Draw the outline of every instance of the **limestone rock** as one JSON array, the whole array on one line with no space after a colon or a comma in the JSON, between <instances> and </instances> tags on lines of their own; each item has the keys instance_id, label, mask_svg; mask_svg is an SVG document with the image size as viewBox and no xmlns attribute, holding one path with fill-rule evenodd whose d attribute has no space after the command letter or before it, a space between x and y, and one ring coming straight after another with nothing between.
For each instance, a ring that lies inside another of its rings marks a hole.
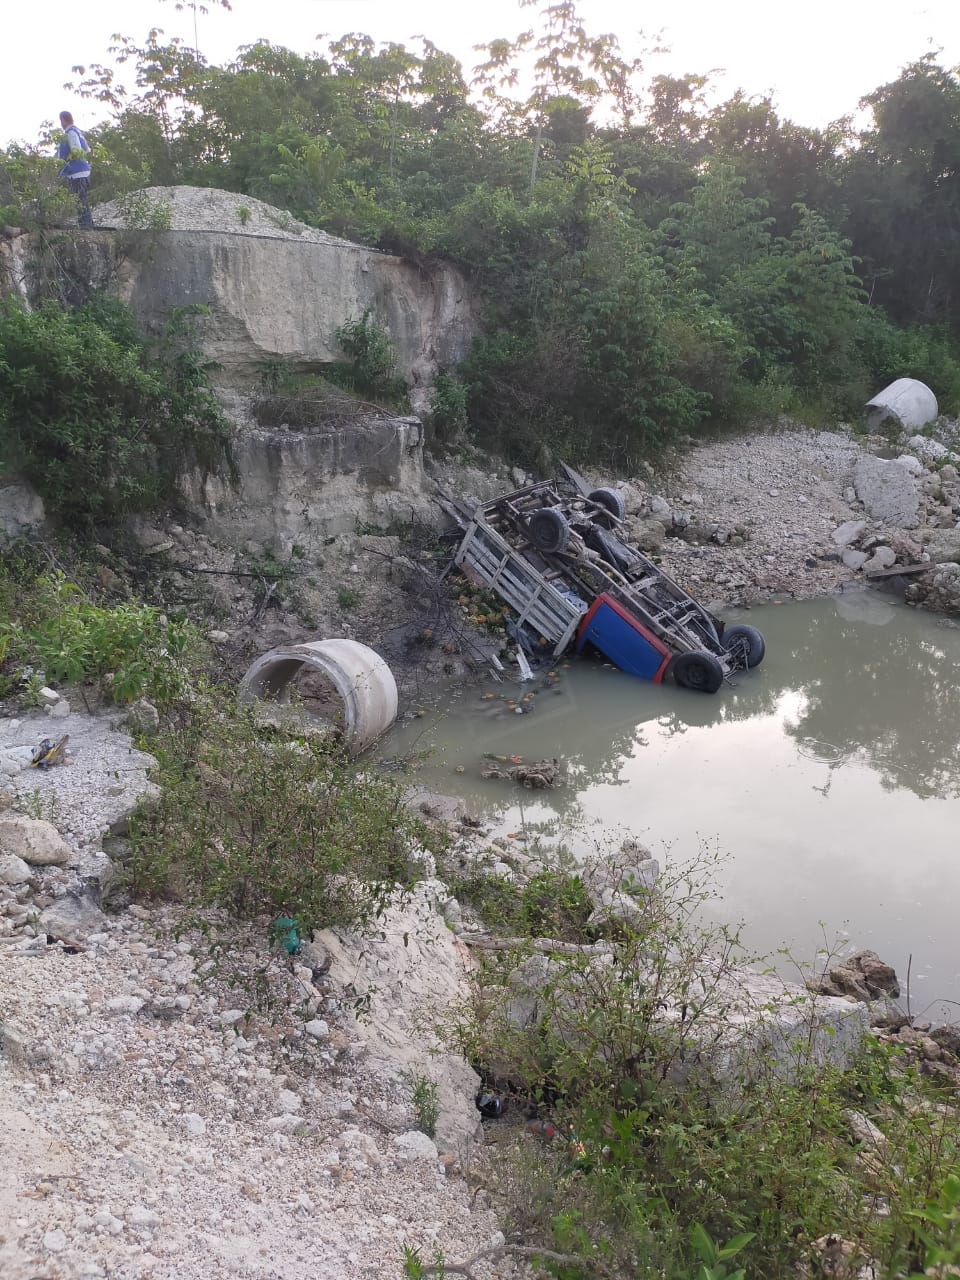
<instances>
[{"instance_id":1,"label":"limestone rock","mask_svg":"<svg viewBox=\"0 0 960 1280\"><path fill-rule=\"evenodd\" d=\"M156 707L145 699L141 698L132 704L128 710L126 719L128 728L135 734L149 736L156 734L159 728L159 713Z\"/></svg>"},{"instance_id":2,"label":"limestone rock","mask_svg":"<svg viewBox=\"0 0 960 1280\"><path fill-rule=\"evenodd\" d=\"M660 519L652 518L635 522L631 529L633 540L640 549L649 553L662 551L666 537L666 527Z\"/></svg>"},{"instance_id":3,"label":"limestone rock","mask_svg":"<svg viewBox=\"0 0 960 1280\"><path fill-rule=\"evenodd\" d=\"M886 963L872 950L863 950L834 965L818 979L809 984L811 989L823 995L845 997L858 1001L868 1002L886 995L896 1000L900 993L898 980L894 969Z\"/></svg>"},{"instance_id":4,"label":"limestone rock","mask_svg":"<svg viewBox=\"0 0 960 1280\"><path fill-rule=\"evenodd\" d=\"M33 874L28 864L20 857L13 855L2 855L0 859L0 882L13 885L27 883L31 878Z\"/></svg>"},{"instance_id":5,"label":"limestone rock","mask_svg":"<svg viewBox=\"0 0 960 1280\"><path fill-rule=\"evenodd\" d=\"M90 898L69 893L56 901L42 911L39 917L39 926L47 935L66 941L80 940L92 933L100 933L107 924L107 918Z\"/></svg>"},{"instance_id":6,"label":"limestone rock","mask_svg":"<svg viewBox=\"0 0 960 1280\"><path fill-rule=\"evenodd\" d=\"M952 528L933 531L924 545L924 550L932 561L937 563L952 562L960 562L960 529Z\"/></svg>"},{"instance_id":7,"label":"limestone rock","mask_svg":"<svg viewBox=\"0 0 960 1280\"><path fill-rule=\"evenodd\" d=\"M8 812L0 815L0 852L18 857L33 866L59 865L67 866L73 858L72 851L52 824L46 821Z\"/></svg>"},{"instance_id":8,"label":"limestone rock","mask_svg":"<svg viewBox=\"0 0 960 1280\"><path fill-rule=\"evenodd\" d=\"M835 529L832 535L832 542L840 548L849 546L856 542L866 529L868 522L861 520L850 520L843 523Z\"/></svg>"},{"instance_id":9,"label":"limestone rock","mask_svg":"<svg viewBox=\"0 0 960 1280\"><path fill-rule=\"evenodd\" d=\"M26 483L17 482L0 486L0 544L20 538L33 532L43 524L45 517L44 505L39 495Z\"/></svg>"},{"instance_id":10,"label":"limestone rock","mask_svg":"<svg viewBox=\"0 0 960 1280\"><path fill-rule=\"evenodd\" d=\"M865 454L855 465L853 478L856 494L871 517L890 525L905 528L915 528L919 522L919 488L916 478L895 462Z\"/></svg>"}]
</instances>

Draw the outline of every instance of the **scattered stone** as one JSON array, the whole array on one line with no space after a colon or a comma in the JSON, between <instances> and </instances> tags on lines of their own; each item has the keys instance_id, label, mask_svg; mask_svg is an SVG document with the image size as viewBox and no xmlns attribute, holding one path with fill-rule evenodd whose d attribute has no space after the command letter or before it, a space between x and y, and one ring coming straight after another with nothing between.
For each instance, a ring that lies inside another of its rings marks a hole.
<instances>
[{"instance_id":1,"label":"scattered stone","mask_svg":"<svg viewBox=\"0 0 960 1280\"><path fill-rule=\"evenodd\" d=\"M434 1164L438 1163L439 1155L435 1142L425 1134L416 1130L411 1130L395 1136L392 1143L396 1158L403 1163L418 1160L425 1160Z\"/></svg>"},{"instance_id":2,"label":"scattered stone","mask_svg":"<svg viewBox=\"0 0 960 1280\"><path fill-rule=\"evenodd\" d=\"M51 822L9 812L0 815L0 853L10 854L21 858L32 866L66 866L73 860L73 853Z\"/></svg>"},{"instance_id":3,"label":"scattered stone","mask_svg":"<svg viewBox=\"0 0 960 1280\"><path fill-rule=\"evenodd\" d=\"M21 858L15 855L2 855L0 859L0 882L12 885L23 884L29 882L33 874L28 864Z\"/></svg>"},{"instance_id":4,"label":"scattered stone","mask_svg":"<svg viewBox=\"0 0 960 1280\"><path fill-rule=\"evenodd\" d=\"M156 707L145 699L139 699L130 706L126 716L127 725L131 732L138 735L149 736L155 735L159 728L159 713Z\"/></svg>"},{"instance_id":5,"label":"scattered stone","mask_svg":"<svg viewBox=\"0 0 960 1280\"><path fill-rule=\"evenodd\" d=\"M319 1041L325 1041L329 1039L330 1031L328 1023L322 1019L315 1019L306 1023L304 1030L310 1036Z\"/></svg>"},{"instance_id":6,"label":"scattered stone","mask_svg":"<svg viewBox=\"0 0 960 1280\"><path fill-rule=\"evenodd\" d=\"M930 1039L936 1043L941 1049L955 1058L960 1059L960 1025L954 1024L946 1024L931 1030Z\"/></svg>"},{"instance_id":7,"label":"scattered stone","mask_svg":"<svg viewBox=\"0 0 960 1280\"><path fill-rule=\"evenodd\" d=\"M140 1204L135 1204L126 1212L126 1220L132 1226L139 1229L152 1229L158 1227L161 1223L161 1216L154 1211Z\"/></svg>"},{"instance_id":8,"label":"scattered stone","mask_svg":"<svg viewBox=\"0 0 960 1280\"><path fill-rule=\"evenodd\" d=\"M101 932L108 924L107 918L90 897L69 893L43 910L38 918L39 927L48 935L66 942L82 940L91 934Z\"/></svg>"},{"instance_id":9,"label":"scattered stone","mask_svg":"<svg viewBox=\"0 0 960 1280\"><path fill-rule=\"evenodd\" d=\"M919 457L923 462L936 464L946 458L949 453L948 448L940 442L927 436L915 435L907 440L907 447Z\"/></svg>"},{"instance_id":10,"label":"scattered stone","mask_svg":"<svg viewBox=\"0 0 960 1280\"><path fill-rule=\"evenodd\" d=\"M896 552L890 547L881 545L876 547L875 551L863 565L863 572L868 573L891 568L896 562Z\"/></svg>"},{"instance_id":11,"label":"scattered stone","mask_svg":"<svg viewBox=\"0 0 960 1280\"><path fill-rule=\"evenodd\" d=\"M318 941L314 940L303 940L297 957L303 964L311 969L314 978L324 975L329 969L331 962L330 952Z\"/></svg>"},{"instance_id":12,"label":"scattered stone","mask_svg":"<svg viewBox=\"0 0 960 1280\"><path fill-rule=\"evenodd\" d=\"M832 542L839 547L845 547L855 543L866 530L867 522L863 520L849 520L837 527L832 534Z\"/></svg>"},{"instance_id":13,"label":"scattered stone","mask_svg":"<svg viewBox=\"0 0 960 1280\"><path fill-rule=\"evenodd\" d=\"M44 1249L52 1253L58 1253L63 1251L67 1246L67 1239L65 1234L62 1229L58 1228L44 1233L42 1242Z\"/></svg>"},{"instance_id":14,"label":"scattered stone","mask_svg":"<svg viewBox=\"0 0 960 1280\"><path fill-rule=\"evenodd\" d=\"M883 1148L888 1145L888 1140L881 1130L867 1117L860 1112L852 1109L846 1109L844 1114L854 1140L862 1145Z\"/></svg>"},{"instance_id":15,"label":"scattered stone","mask_svg":"<svg viewBox=\"0 0 960 1280\"><path fill-rule=\"evenodd\" d=\"M930 560L936 563L955 562L960 562L960 529L951 528L932 531L923 548Z\"/></svg>"},{"instance_id":16,"label":"scattered stone","mask_svg":"<svg viewBox=\"0 0 960 1280\"><path fill-rule=\"evenodd\" d=\"M901 993L894 968L883 962L873 950L865 950L854 954L832 967L819 978L808 983L809 989L819 994L844 997L866 1002L885 996L897 999Z\"/></svg>"},{"instance_id":17,"label":"scattered stone","mask_svg":"<svg viewBox=\"0 0 960 1280\"><path fill-rule=\"evenodd\" d=\"M191 1112L183 1115L182 1120L183 1125L189 1135L193 1137L198 1137L203 1135L206 1131L206 1124L203 1118L199 1114Z\"/></svg>"},{"instance_id":18,"label":"scattered stone","mask_svg":"<svg viewBox=\"0 0 960 1280\"><path fill-rule=\"evenodd\" d=\"M47 686L43 686L37 693L37 698L40 705L44 707L52 707L61 700L61 696L58 692Z\"/></svg>"},{"instance_id":19,"label":"scattered stone","mask_svg":"<svg viewBox=\"0 0 960 1280\"><path fill-rule=\"evenodd\" d=\"M207 638L212 644L221 645L228 643L230 638L227 632L220 630L211 630L207 632Z\"/></svg>"},{"instance_id":20,"label":"scattered stone","mask_svg":"<svg viewBox=\"0 0 960 1280\"><path fill-rule=\"evenodd\" d=\"M841 555L841 560L844 565L855 571L861 570L869 559L867 554L848 546L849 547L845 547Z\"/></svg>"},{"instance_id":21,"label":"scattered stone","mask_svg":"<svg viewBox=\"0 0 960 1280\"><path fill-rule=\"evenodd\" d=\"M144 1006L144 1000L136 996L128 995L114 997L108 1000L105 1006L110 1013L131 1014L136 1015Z\"/></svg>"}]
</instances>

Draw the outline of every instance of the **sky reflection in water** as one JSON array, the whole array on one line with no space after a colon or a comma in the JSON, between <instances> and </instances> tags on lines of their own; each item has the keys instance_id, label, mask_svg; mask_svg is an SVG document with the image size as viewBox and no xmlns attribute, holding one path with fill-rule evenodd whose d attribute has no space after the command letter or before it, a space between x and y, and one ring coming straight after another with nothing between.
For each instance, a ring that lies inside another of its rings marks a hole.
<instances>
[{"instance_id":1,"label":"sky reflection in water","mask_svg":"<svg viewBox=\"0 0 960 1280\"><path fill-rule=\"evenodd\" d=\"M422 720L398 729L385 746L385 755L434 748L416 775L427 787L463 797L469 808L494 822L496 831L544 831L578 849L592 848L608 827L638 834L664 862L678 863L695 855L702 843L721 852L715 912L719 920L744 922L747 945L768 953L786 945L799 958L809 962L824 939L877 950L905 978L912 952L911 1001L915 1012L933 1000L960 999L960 948L955 940L960 873L956 852L960 810L960 630L871 593L754 609L746 617L767 636L765 664L714 697L635 680L598 663L578 662L561 671L558 688L539 691L533 715L520 717L506 709L499 695L513 698L530 687L484 685L445 699L426 729ZM482 751L536 758L563 756L569 785L555 792L534 792L479 777Z\"/></svg>"}]
</instances>

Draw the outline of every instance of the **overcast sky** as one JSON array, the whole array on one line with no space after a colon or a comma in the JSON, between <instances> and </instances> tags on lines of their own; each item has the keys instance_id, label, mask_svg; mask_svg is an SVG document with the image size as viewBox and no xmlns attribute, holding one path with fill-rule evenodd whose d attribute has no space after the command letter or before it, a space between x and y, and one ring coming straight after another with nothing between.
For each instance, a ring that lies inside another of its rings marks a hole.
<instances>
[{"instance_id":1,"label":"overcast sky","mask_svg":"<svg viewBox=\"0 0 960 1280\"><path fill-rule=\"evenodd\" d=\"M855 110L860 96L897 76L901 67L931 50L941 50L946 66L960 64L960 0L802 0L795 4L761 0L580 0L580 11L592 32L615 31L626 53L635 54L652 45L657 32L672 51L648 60L651 74L722 71L715 79L721 100L742 87L750 96L771 94L780 113L802 124L820 125ZM72 108L80 124L93 124L102 114L95 106L62 91L74 65L107 61L106 50L115 32L142 39L153 25L193 42L193 13L177 13L171 0L45 0L39 5L11 4L4 18L0 57L0 140L35 140L41 124ZM197 17L199 48L210 61L227 60L239 46L264 38L303 53L317 48L316 36L360 31L382 41L408 42L419 33L460 58L468 75L478 60L472 46L535 25L535 10L521 9L516 0L485 0L474 4L443 0L235 0L230 13L214 8L215 0L206 0L211 12Z\"/></svg>"}]
</instances>

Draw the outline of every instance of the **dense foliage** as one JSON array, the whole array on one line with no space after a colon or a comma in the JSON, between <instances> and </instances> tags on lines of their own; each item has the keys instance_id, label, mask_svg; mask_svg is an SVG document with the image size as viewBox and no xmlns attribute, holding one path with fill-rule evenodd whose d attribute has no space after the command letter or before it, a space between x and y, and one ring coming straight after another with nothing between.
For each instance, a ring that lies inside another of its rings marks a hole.
<instances>
[{"instance_id":1,"label":"dense foliage","mask_svg":"<svg viewBox=\"0 0 960 1280\"><path fill-rule=\"evenodd\" d=\"M644 78L641 64L624 58L614 37L590 34L573 0L520 0L539 9L539 30L489 44L470 84L457 60L425 39L417 49L352 34L304 56L261 40L221 67L154 30L143 45L125 37L111 50L117 64L84 68L77 90L113 114L94 134L99 197L136 185L182 183L223 187L266 200L325 230L413 256L426 268L440 254L466 269L486 301L484 333L463 370L447 370L441 426L447 432L465 416L479 440L531 462L559 453L622 462L705 424L783 410L822 415L853 412L869 392L898 375L929 380L947 411L960 410L960 370L955 315L960 266L960 78L928 53L863 100L870 118L858 131L848 119L824 130L780 119L770 101L734 97L710 107L707 76ZM51 161L22 145L0 157L0 202L6 219L42 216L49 199Z\"/></svg>"},{"instance_id":2,"label":"dense foliage","mask_svg":"<svg viewBox=\"0 0 960 1280\"><path fill-rule=\"evenodd\" d=\"M704 879L662 878L654 895L623 879L636 907L630 922L620 917L599 947L580 879L549 873L530 882L522 893L501 882L484 909L505 921L513 946L482 955L473 990L452 1019L451 1038L484 1073L486 1088L501 1091L506 1113L533 1115L536 1139L499 1139L496 1181L506 1237L542 1254L544 1272L561 1280L668 1278L672 1280L779 1280L783 1277L952 1275L960 1255L956 1089L925 1067L908 1039L890 1046L870 1039L846 1069L824 1059L824 1028L796 990L788 997L790 1035L772 1031L774 997L766 1030L743 1013L742 954L730 931L706 925L696 907L710 895L711 867L703 863ZM453 1266L410 1249L405 1262L409 1280L454 1273Z\"/></svg>"},{"instance_id":3,"label":"dense foliage","mask_svg":"<svg viewBox=\"0 0 960 1280\"><path fill-rule=\"evenodd\" d=\"M230 474L229 428L217 399L208 384L204 364L184 343L184 316L175 317L160 350L148 350L127 308L103 298L71 311L51 302L30 312L10 298L0 303L0 476L5 469L26 477L59 515L67 521L100 521L125 512L152 508L175 499L180 478L191 467Z\"/></svg>"}]
</instances>

